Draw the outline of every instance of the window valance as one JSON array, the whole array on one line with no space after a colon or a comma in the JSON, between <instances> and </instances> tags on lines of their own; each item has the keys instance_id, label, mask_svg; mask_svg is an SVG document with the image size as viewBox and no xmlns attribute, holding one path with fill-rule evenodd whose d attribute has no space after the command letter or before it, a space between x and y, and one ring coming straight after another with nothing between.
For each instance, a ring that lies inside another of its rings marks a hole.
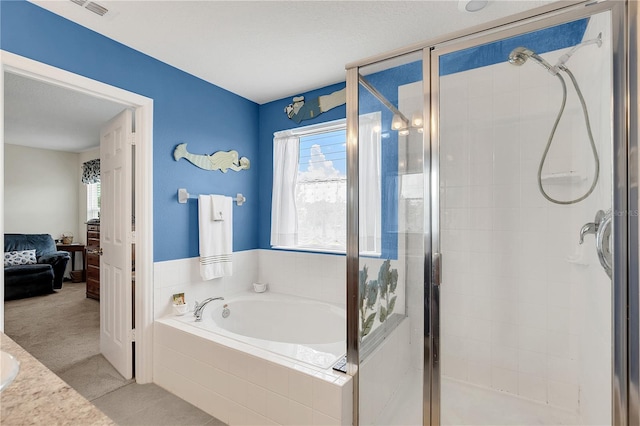
<instances>
[{"instance_id":1,"label":"window valance","mask_svg":"<svg viewBox=\"0 0 640 426\"><path fill-rule=\"evenodd\" d=\"M92 184L100 182L100 159L95 159L85 162L82 166L83 170L82 177L82 182L85 184Z\"/></svg>"}]
</instances>

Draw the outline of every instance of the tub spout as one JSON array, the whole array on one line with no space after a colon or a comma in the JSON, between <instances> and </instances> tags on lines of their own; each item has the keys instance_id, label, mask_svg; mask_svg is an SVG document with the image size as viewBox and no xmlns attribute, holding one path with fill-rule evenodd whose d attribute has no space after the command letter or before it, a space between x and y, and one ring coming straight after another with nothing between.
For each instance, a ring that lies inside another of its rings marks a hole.
<instances>
[{"instance_id":1,"label":"tub spout","mask_svg":"<svg viewBox=\"0 0 640 426\"><path fill-rule=\"evenodd\" d=\"M195 321L199 322L202 318L202 314L205 306L210 302L216 300L224 300L224 298L222 297L214 297L212 298L208 298L203 301L199 303L196 300L195 304L194 313Z\"/></svg>"}]
</instances>

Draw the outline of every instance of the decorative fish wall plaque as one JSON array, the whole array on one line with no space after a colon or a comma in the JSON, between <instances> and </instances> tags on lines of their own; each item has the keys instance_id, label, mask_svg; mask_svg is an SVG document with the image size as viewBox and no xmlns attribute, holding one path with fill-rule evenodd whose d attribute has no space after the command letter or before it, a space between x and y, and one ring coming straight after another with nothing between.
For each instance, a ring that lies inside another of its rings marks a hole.
<instances>
[{"instance_id":1,"label":"decorative fish wall plaque","mask_svg":"<svg viewBox=\"0 0 640 426\"><path fill-rule=\"evenodd\" d=\"M346 103L346 88L345 88L327 95L319 96L320 97L305 102L304 96L297 96L292 99L292 103L286 106L284 110L288 117L290 119L299 124L303 120L313 119L324 112Z\"/></svg>"},{"instance_id":2,"label":"decorative fish wall plaque","mask_svg":"<svg viewBox=\"0 0 640 426\"><path fill-rule=\"evenodd\" d=\"M199 168L206 170L221 170L224 174L229 169L236 171L244 170L250 168L250 162L248 158L244 157L239 158L237 151L231 150L227 152L223 151L216 152L211 155L192 154L187 151L187 143L182 143L177 146L174 151L174 158L177 162L180 158L184 158Z\"/></svg>"}]
</instances>

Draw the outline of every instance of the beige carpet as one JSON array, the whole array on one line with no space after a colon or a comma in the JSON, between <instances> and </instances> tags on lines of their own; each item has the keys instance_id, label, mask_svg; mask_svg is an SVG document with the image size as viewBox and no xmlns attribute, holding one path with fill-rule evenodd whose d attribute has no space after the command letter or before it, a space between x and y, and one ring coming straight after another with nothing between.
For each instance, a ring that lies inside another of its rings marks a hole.
<instances>
[{"instance_id":1,"label":"beige carpet","mask_svg":"<svg viewBox=\"0 0 640 426\"><path fill-rule=\"evenodd\" d=\"M62 289L52 294L10 301L5 301L5 333L90 401L131 382L121 377L99 352L99 301L85 298L86 284L65 282Z\"/></svg>"}]
</instances>

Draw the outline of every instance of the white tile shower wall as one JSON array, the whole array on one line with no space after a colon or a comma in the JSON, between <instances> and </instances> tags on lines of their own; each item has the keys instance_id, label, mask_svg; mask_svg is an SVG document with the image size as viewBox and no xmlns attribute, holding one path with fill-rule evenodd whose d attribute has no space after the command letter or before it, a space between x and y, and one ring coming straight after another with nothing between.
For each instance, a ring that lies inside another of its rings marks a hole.
<instances>
[{"instance_id":1,"label":"white tile shower wall","mask_svg":"<svg viewBox=\"0 0 640 426\"><path fill-rule=\"evenodd\" d=\"M360 379L359 412L361 425L374 425L382 417L393 397L403 382L407 373L414 370L411 366L411 353L414 349L410 342L410 321L407 318L370 354L361 362L359 375Z\"/></svg>"},{"instance_id":2,"label":"white tile shower wall","mask_svg":"<svg viewBox=\"0 0 640 426\"><path fill-rule=\"evenodd\" d=\"M258 250L253 250L233 252L233 276L203 281L200 275L199 266L199 258L190 258L154 263L154 318L156 319L172 314L172 294L183 293L192 311L195 300L200 301L208 297L225 296L252 289L252 283L258 281Z\"/></svg>"},{"instance_id":3,"label":"white tile shower wall","mask_svg":"<svg viewBox=\"0 0 640 426\"><path fill-rule=\"evenodd\" d=\"M154 327L154 382L229 425L351 425L352 407L352 382L350 377L339 373L324 373L292 363L286 365L235 349L178 329L162 322L155 322Z\"/></svg>"},{"instance_id":4,"label":"white tile shower wall","mask_svg":"<svg viewBox=\"0 0 640 426\"><path fill-rule=\"evenodd\" d=\"M585 292L607 286L594 255L592 240L583 247L577 244L578 231L583 224L593 220L596 209L611 206L606 177L589 201L575 206L556 206L545 200L538 191L536 179L537 168L561 99L561 89L557 80L532 63L516 68L506 62L441 78L441 185L443 276L441 303L442 370L444 375L564 408L578 410L583 392L606 398L607 387L600 378L610 372L610 361L602 354L584 354L594 327L603 331L597 338L604 340L609 322L604 318L610 298L602 291ZM560 125L543 174L577 171L586 178L580 185L544 185L552 196L562 199L575 198L585 192L593 175L593 165L579 105L570 95L566 115ZM591 85L582 65L574 66L590 106L605 105L600 85ZM597 142L602 155L608 155L609 139L601 137ZM577 264L567 260L579 250L585 251ZM552 64L563 51L543 55ZM596 372L595 378L581 377L580 370ZM594 133L601 136L607 132L595 123ZM586 283L583 279L589 274L597 277ZM611 174L605 166L600 175ZM607 114L600 111L598 122Z\"/></svg>"},{"instance_id":5,"label":"white tile shower wall","mask_svg":"<svg viewBox=\"0 0 640 426\"><path fill-rule=\"evenodd\" d=\"M578 328L579 357L577 371L570 372L577 375L580 386L580 401L582 423L594 425L609 424L611 417L611 378L612 362L610 345L611 339L611 284L600 266L595 253L593 236L587 236L583 247L589 266L580 268L572 275L571 290L577 301L577 308L571 320ZM601 161L600 181L595 194L586 200L587 208L574 223L578 226L593 220L596 211L600 209L606 210L612 203L610 191L612 184L611 160L612 156L610 137L612 129L610 119L610 102L603 102L603 99L611 99L611 47L612 39L609 13L596 15L591 18L585 34L585 39L594 39L602 32L603 45L599 48L593 45L583 48L575 54L567 65L575 72L584 93L585 100L588 106L594 134L596 140ZM587 143L584 138L580 143Z\"/></svg>"}]
</instances>

